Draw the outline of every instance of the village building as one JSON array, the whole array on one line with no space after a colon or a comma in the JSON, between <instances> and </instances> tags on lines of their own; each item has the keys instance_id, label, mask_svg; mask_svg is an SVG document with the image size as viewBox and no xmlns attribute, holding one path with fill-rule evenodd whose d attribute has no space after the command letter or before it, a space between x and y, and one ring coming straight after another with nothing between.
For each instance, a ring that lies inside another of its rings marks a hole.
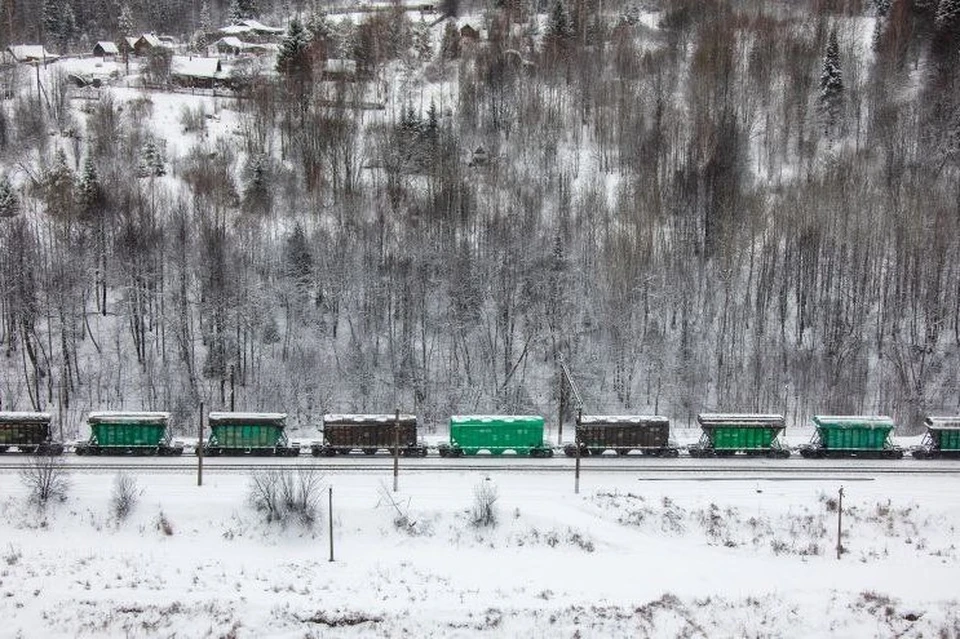
<instances>
[{"instance_id":1,"label":"village building","mask_svg":"<svg viewBox=\"0 0 960 639\"><path fill-rule=\"evenodd\" d=\"M95 44L93 50L93 56L104 58L118 56L120 52L117 44L109 41L100 41Z\"/></svg>"},{"instance_id":2,"label":"village building","mask_svg":"<svg viewBox=\"0 0 960 639\"><path fill-rule=\"evenodd\" d=\"M196 88L214 88L222 77L222 67L219 58L173 55L171 59L170 68L170 78L173 83L182 86Z\"/></svg>"},{"instance_id":3,"label":"village building","mask_svg":"<svg viewBox=\"0 0 960 639\"><path fill-rule=\"evenodd\" d=\"M127 56L135 53L135 49L136 43L139 38L135 36L125 36L120 38L120 39L117 43L118 50L121 55Z\"/></svg>"},{"instance_id":4,"label":"village building","mask_svg":"<svg viewBox=\"0 0 960 639\"><path fill-rule=\"evenodd\" d=\"M45 64L57 60L59 56L48 52L43 45L11 45L6 50L4 56L9 61L20 63L34 64L39 63Z\"/></svg>"},{"instance_id":5,"label":"village building","mask_svg":"<svg viewBox=\"0 0 960 639\"><path fill-rule=\"evenodd\" d=\"M225 55L238 55L245 54L260 55L277 52L279 48L276 44L270 43L258 43L246 42L235 36L227 36L218 40L215 44L217 53Z\"/></svg>"},{"instance_id":6,"label":"village building","mask_svg":"<svg viewBox=\"0 0 960 639\"><path fill-rule=\"evenodd\" d=\"M162 46L160 39L154 34L149 33L143 34L136 40L133 49L134 54L138 56L143 56L148 55L150 51Z\"/></svg>"}]
</instances>

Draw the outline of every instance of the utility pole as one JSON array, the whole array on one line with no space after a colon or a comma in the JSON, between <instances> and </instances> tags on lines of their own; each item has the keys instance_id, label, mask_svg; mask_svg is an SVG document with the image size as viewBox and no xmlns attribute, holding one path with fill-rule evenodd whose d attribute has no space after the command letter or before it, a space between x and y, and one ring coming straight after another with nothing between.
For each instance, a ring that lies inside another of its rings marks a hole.
<instances>
[{"instance_id":1,"label":"utility pole","mask_svg":"<svg viewBox=\"0 0 960 639\"><path fill-rule=\"evenodd\" d=\"M576 451L575 474L575 494L579 494L580 490L580 475L581 453L581 444L579 434L579 427L582 417L582 409L578 410L577 422L575 428L575 440L574 444Z\"/></svg>"},{"instance_id":2,"label":"utility pole","mask_svg":"<svg viewBox=\"0 0 960 639\"><path fill-rule=\"evenodd\" d=\"M564 416L565 405L564 386L564 380L561 374L558 386L559 399L558 422L558 446L562 446L562 435Z\"/></svg>"},{"instance_id":3,"label":"utility pole","mask_svg":"<svg viewBox=\"0 0 960 639\"><path fill-rule=\"evenodd\" d=\"M842 525L843 497L844 493L842 485L839 490L838 510L837 508L838 515L837 534L837 559L840 560L843 550L841 541Z\"/></svg>"},{"instance_id":4,"label":"utility pole","mask_svg":"<svg viewBox=\"0 0 960 639\"><path fill-rule=\"evenodd\" d=\"M230 412L235 412L235 378L234 365L231 364L230 371Z\"/></svg>"},{"instance_id":5,"label":"utility pole","mask_svg":"<svg viewBox=\"0 0 960 639\"><path fill-rule=\"evenodd\" d=\"M328 490L328 511L329 533L329 562L334 562L334 550L333 527L332 488L331 485Z\"/></svg>"},{"instance_id":6,"label":"utility pole","mask_svg":"<svg viewBox=\"0 0 960 639\"><path fill-rule=\"evenodd\" d=\"M400 411L397 407L395 412L394 433L393 468L393 492L398 492L399 461L399 451L400 429Z\"/></svg>"},{"instance_id":7,"label":"utility pole","mask_svg":"<svg viewBox=\"0 0 960 639\"><path fill-rule=\"evenodd\" d=\"M575 427L575 433L574 444L576 451L575 474L575 494L579 494L581 459L580 424L582 419L583 405L582 397L577 386L570 373L562 354L558 353L557 357L560 364L563 376L569 385L570 389L574 396L577 408L577 419ZM564 396L561 391L561 398Z\"/></svg>"},{"instance_id":8,"label":"utility pole","mask_svg":"<svg viewBox=\"0 0 960 639\"><path fill-rule=\"evenodd\" d=\"M202 401L200 405L199 430L196 450L198 462L198 470L197 483L198 487L202 486L203 480L203 423L204 405Z\"/></svg>"}]
</instances>

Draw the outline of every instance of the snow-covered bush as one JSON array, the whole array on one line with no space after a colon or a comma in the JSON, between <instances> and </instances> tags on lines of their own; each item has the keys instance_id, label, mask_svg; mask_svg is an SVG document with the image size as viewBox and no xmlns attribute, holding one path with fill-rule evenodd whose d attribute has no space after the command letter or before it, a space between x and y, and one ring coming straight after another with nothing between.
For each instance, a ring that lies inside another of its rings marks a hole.
<instances>
[{"instance_id":1,"label":"snow-covered bush","mask_svg":"<svg viewBox=\"0 0 960 639\"><path fill-rule=\"evenodd\" d=\"M487 479L477 485L474 490L474 502L471 514L471 522L474 527L496 527L498 520L498 513L496 505L498 498L498 492L496 486Z\"/></svg>"},{"instance_id":2,"label":"snow-covered bush","mask_svg":"<svg viewBox=\"0 0 960 639\"><path fill-rule=\"evenodd\" d=\"M268 523L278 523L284 525L293 520L308 528L312 527L320 515L320 503L322 487L322 476L309 469L299 468L295 471L282 469L258 471L251 475L249 501L257 511L262 513Z\"/></svg>"},{"instance_id":3,"label":"snow-covered bush","mask_svg":"<svg viewBox=\"0 0 960 639\"><path fill-rule=\"evenodd\" d=\"M30 501L42 507L52 500L65 501L70 484L69 475L62 457L51 455L38 455L31 458L27 467L20 472L20 480L27 489Z\"/></svg>"},{"instance_id":4,"label":"snow-covered bush","mask_svg":"<svg viewBox=\"0 0 960 639\"><path fill-rule=\"evenodd\" d=\"M115 519L119 522L124 521L134 509L138 503L141 492L137 484L136 478L120 471L115 477L113 489L110 499L110 512Z\"/></svg>"}]
</instances>

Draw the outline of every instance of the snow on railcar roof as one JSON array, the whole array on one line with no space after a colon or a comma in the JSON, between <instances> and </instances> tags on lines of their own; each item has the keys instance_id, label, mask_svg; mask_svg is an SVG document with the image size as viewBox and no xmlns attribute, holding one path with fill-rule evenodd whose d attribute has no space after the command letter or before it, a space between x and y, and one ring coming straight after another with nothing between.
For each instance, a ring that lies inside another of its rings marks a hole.
<instances>
[{"instance_id":1,"label":"snow on railcar roof","mask_svg":"<svg viewBox=\"0 0 960 639\"><path fill-rule=\"evenodd\" d=\"M250 421L254 420L275 421L284 420L288 417L286 413L230 412L211 412L208 416L209 421Z\"/></svg>"},{"instance_id":2,"label":"snow on railcar roof","mask_svg":"<svg viewBox=\"0 0 960 639\"><path fill-rule=\"evenodd\" d=\"M39 412L11 411L0 411L0 422L38 422L40 421L47 422L51 421L52 417L51 413Z\"/></svg>"},{"instance_id":3,"label":"snow on railcar roof","mask_svg":"<svg viewBox=\"0 0 960 639\"><path fill-rule=\"evenodd\" d=\"M760 423L779 422L784 422L784 417L779 414L760 414L738 413L700 413L697 418L699 423L710 422L756 422Z\"/></svg>"},{"instance_id":4,"label":"snow on railcar roof","mask_svg":"<svg viewBox=\"0 0 960 639\"><path fill-rule=\"evenodd\" d=\"M170 417L170 412L148 412L126 411L98 411L89 413L88 417L88 421L104 422L108 421L125 422L146 422L169 421Z\"/></svg>"},{"instance_id":5,"label":"snow on railcar roof","mask_svg":"<svg viewBox=\"0 0 960 639\"><path fill-rule=\"evenodd\" d=\"M892 417L881 415L816 415L812 417L815 424L832 424L866 426L878 426L885 427L894 425Z\"/></svg>"},{"instance_id":6,"label":"snow on railcar roof","mask_svg":"<svg viewBox=\"0 0 960 639\"><path fill-rule=\"evenodd\" d=\"M394 414L340 414L332 413L323 415L323 422L354 422L358 423L365 422L394 422L397 416ZM418 416L410 414L399 414L400 421L416 421Z\"/></svg>"},{"instance_id":7,"label":"snow on railcar roof","mask_svg":"<svg viewBox=\"0 0 960 639\"><path fill-rule=\"evenodd\" d=\"M935 430L960 430L960 416L927 416L925 422L930 429Z\"/></svg>"},{"instance_id":8,"label":"snow on railcar roof","mask_svg":"<svg viewBox=\"0 0 960 639\"><path fill-rule=\"evenodd\" d=\"M616 424L627 423L664 422L668 422L669 418L657 415L584 415L579 419L582 424L618 423Z\"/></svg>"},{"instance_id":9,"label":"snow on railcar roof","mask_svg":"<svg viewBox=\"0 0 960 639\"><path fill-rule=\"evenodd\" d=\"M544 418L539 415L455 415L450 417L451 423L455 422L478 421L482 422L503 421L509 422L516 421L543 420Z\"/></svg>"}]
</instances>

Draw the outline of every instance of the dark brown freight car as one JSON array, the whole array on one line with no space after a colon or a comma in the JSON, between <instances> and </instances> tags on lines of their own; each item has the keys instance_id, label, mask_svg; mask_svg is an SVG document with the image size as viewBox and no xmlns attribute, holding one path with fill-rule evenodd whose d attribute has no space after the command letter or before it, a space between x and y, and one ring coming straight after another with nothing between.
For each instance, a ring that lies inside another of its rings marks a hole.
<instances>
[{"instance_id":1,"label":"dark brown freight car","mask_svg":"<svg viewBox=\"0 0 960 639\"><path fill-rule=\"evenodd\" d=\"M580 418L576 427L576 434L581 450L581 455L601 455L608 450L614 451L619 455L626 455L632 451L638 451L645 455L663 457L677 457L679 453L678 448L670 442L670 424L667 418L659 416L627 415L585 415ZM571 457L576 455L576 448L574 444L568 444L564 449L565 454Z\"/></svg>"},{"instance_id":2,"label":"dark brown freight car","mask_svg":"<svg viewBox=\"0 0 960 639\"><path fill-rule=\"evenodd\" d=\"M311 451L314 456L329 456L349 454L356 449L368 455L373 455L382 449L392 453L394 446L398 446L400 454L407 457L421 457L427 455L427 448L417 440L417 416L409 415L373 414L328 414L323 416L323 443L311 445Z\"/></svg>"}]
</instances>

